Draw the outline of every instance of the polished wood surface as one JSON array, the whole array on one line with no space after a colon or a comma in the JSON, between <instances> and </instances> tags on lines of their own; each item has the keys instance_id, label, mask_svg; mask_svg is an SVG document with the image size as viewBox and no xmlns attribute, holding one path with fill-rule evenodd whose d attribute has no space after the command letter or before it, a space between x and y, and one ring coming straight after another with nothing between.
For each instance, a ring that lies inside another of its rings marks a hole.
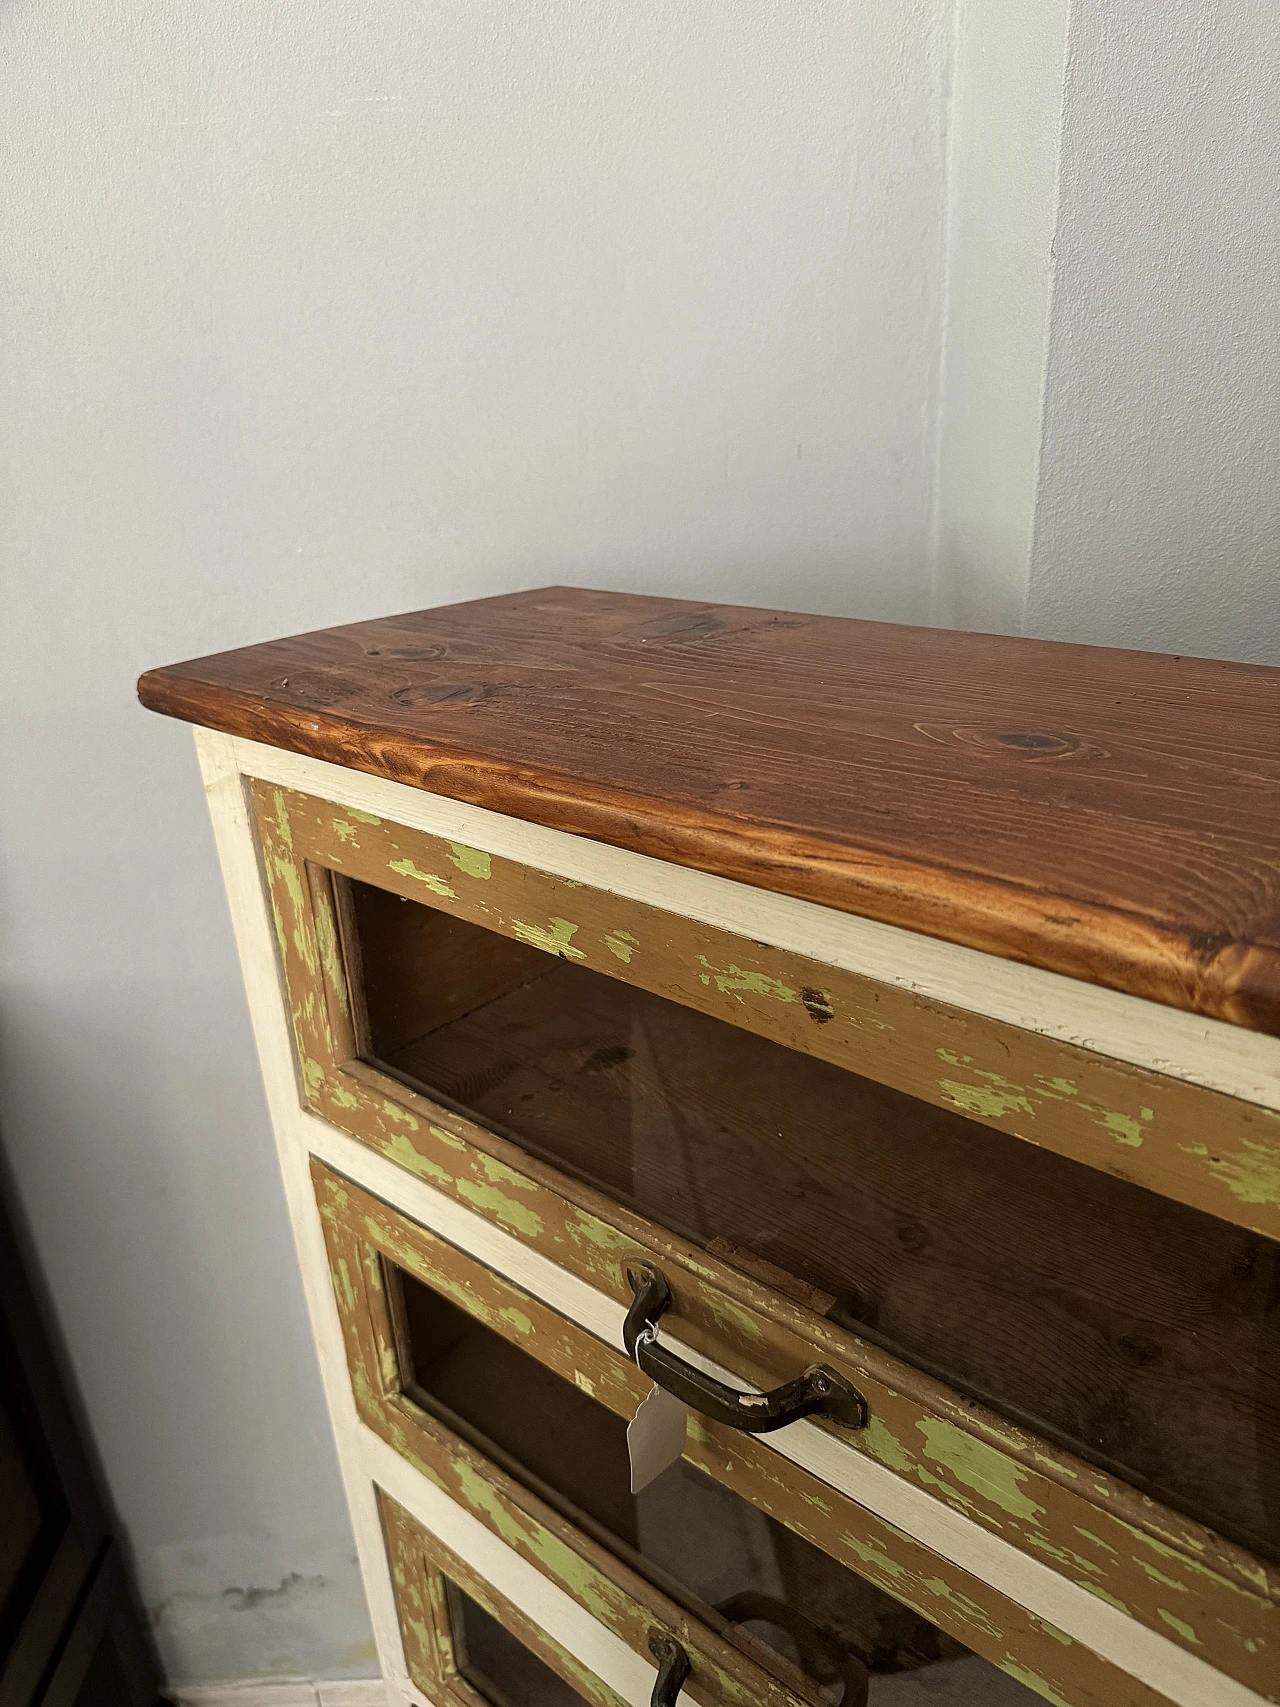
<instances>
[{"instance_id":1,"label":"polished wood surface","mask_svg":"<svg viewBox=\"0 0 1280 1707\"><path fill-rule=\"evenodd\" d=\"M1237 664L556 587L432 610L270 642L145 674L138 691L149 708L541 823L1280 1035L1280 671Z\"/></svg>"}]
</instances>

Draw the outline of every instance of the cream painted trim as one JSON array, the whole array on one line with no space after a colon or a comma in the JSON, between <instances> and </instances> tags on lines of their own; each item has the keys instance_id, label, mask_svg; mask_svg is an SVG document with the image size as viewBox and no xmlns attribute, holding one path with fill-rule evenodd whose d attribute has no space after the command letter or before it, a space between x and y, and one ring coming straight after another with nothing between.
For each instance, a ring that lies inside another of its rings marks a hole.
<instances>
[{"instance_id":1,"label":"cream painted trim","mask_svg":"<svg viewBox=\"0 0 1280 1707\"><path fill-rule=\"evenodd\" d=\"M421 1524L444 1543L479 1575L633 1707L648 1707L657 1668L575 1601L568 1593L420 1473L374 1433L361 1426L360 1441L368 1474Z\"/></svg>"},{"instance_id":2,"label":"cream painted trim","mask_svg":"<svg viewBox=\"0 0 1280 1707\"><path fill-rule=\"evenodd\" d=\"M217 737L244 774L334 802L686 916L745 937L806 955L924 996L1163 1074L1280 1111L1280 1038L1274 1038L877 922L661 861L241 738Z\"/></svg>"},{"instance_id":3,"label":"cream painted trim","mask_svg":"<svg viewBox=\"0 0 1280 1707\"><path fill-rule=\"evenodd\" d=\"M409 1679L374 1489L355 1443L358 1425L304 1136L299 1129L300 1096L295 1074L291 1024L278 968L274 930L243 785L230 737L197 730L196 742L238 949L310 1319L348 1503L379 1662L385 1678L405 1700L420 1704L424 1699Z\"/></svg>"},{"instance_id":4,"label":"cream painted trim","mask_svg":"<svg viewBox=\"0 0 1280 1707\"><path fill-rule=\"evenodd\" d=\"M1182 1707L1268 1707L1263 1698L1045 1565L814 1425L802 1421L769 1435L765 1444L935 1552L953 1562ZM541 1254L322 1120L298 1108L299 1136L323 1162L492 1268L606 1343L622 1350L623 1306ZM732 1386L745 1387L732 1372L679 1341L681 1354ZM383 1480L384 1455L399 1457L379 1440L374 1475L400 1500L400 1492ZM365 1443L377 1438L362 1428ZM403 1474L417 1478L407 1464Z\"/></svg>"}]
</instances>

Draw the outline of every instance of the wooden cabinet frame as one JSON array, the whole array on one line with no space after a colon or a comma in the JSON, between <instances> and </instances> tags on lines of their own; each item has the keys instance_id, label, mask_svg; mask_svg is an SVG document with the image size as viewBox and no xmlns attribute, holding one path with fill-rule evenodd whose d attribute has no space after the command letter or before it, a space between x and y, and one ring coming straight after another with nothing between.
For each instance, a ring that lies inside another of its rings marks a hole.
<instances>
[{"instance_id":1,"label":"wooden cabinet frame","mask_svg":"<svg viewBox=\"0 0 1280 1707\"><path fill-rule=\"evenodd\" d=\"M631 1417L649 1385L629 1361L547 1305L318 1161L313 1173L358 1414L363 1422L423 1475L632 1641L642 1638L628 1607L648 1602L690 1649L695 1679L706 1666L706 1636L601 1548L575 1532L422 1409L403 1391L386 1265L405 1270L622 1416ZM686 1457L696 1466L1031 1687L1074 1707L1146 1707L1167 1699L946 1558L941 1557L816 1477L782 1461L767 1444L690 1416ZM724 1643L714 1701L743 1699L723 1670ZM780 1703L792 1699L774 1684L753 1699Z\"/></svg>"},{"instance_id":2,"label":"wooden cabinet frame","mask_svg":"<svg viewBox=\"0 0 1280 1707\"><path fill-rule=\"evenodd\" d=\"M607 903L609 912L594 922L597 969L638 975L641 956L618 957L620 937L665 942L685 921L642 919L624 899L527 869L472 848L293 791L254 782L250 787L296 1039L302 1095L315 1112L624 1304L630 1298L622 1270L629 1259L656 1261L668 1271L677 1295L672 1331L712 1359L732 1348L733 1371L751 1384L770 1385L819 1358L846 1374L871 1401L872 1427L843 1441L1114 1607L1273 1700L1280 1699L1280 1573L1202 1527L959 1395L800 1305L540 1163L479 1125L430 1101L358 1059L353 1007L340 947L332 873L355 876L537 943ZM681 994L768 1035L779 1035L770 1005L745 1003L744 982L817 979L816 964L703 929L692 963L734 967L734 981L681 984ZM835 1029L782 1002L788 1039L836 1058L858 1045L825 1040ZM819 995L836 1010L845 1004L843 976L826 967ZM647 975L663 990L672 958L672 948ZM562 946L589 948L585 923ZM1180 1101L1191 1087L1167 1081ZM1055 1050L1034 1033L1020 1038Z\"/></svg>"},{"instance_id":3,"label":"wooden cabinet frame","mask_svg":"<svg viewBox=\"0 0 1280 1707\"><path fill-rule=\"evenodd\" d=\"M621 1697L543 1628L506 1598L442 1541L419 1523L384 1490L378 1489L378 1501L410 1678L439 1707L451 1701L461 1707L490 1707L462 1674L457 1660L448 1599L448 1583L453 1583L518 1638L593 1707L625 1707Z\"/></svg>"},{"instance_id":4,"label":"wooden cabinet frame","mask_svg":"<svg viewBox=\"0 0 1280 1707\"><path fill-rule=\"evenodd\" d=\"M860 1376L887 1428L854 1441L806 1424L760 1450L789 1487L805 1486L830 1507L848 1501L869 1533L891 1528L924 1566L960 1569L994 1608L997 1628L1034 1633L1067 1670L1046 1665L1028 1682L1049 1699L1072 1704L1174 1701L1181 1707L1236 1707L1276 1698L1275 1573L1107 1478L978 1410L743 1274L610 1207L476 1127L344 1057L330 1026L342 972L316 911L305 838L256 837L250 791L266 783L307 796L357 830L388 824L407 848L420 835L469 851L488 846L558 872L569 887L618 867L618 886L655 903L658 863L243 740L199 731L197 737L242 958L302 1265L384 1670L407 1702L423 1699L407 1672L371 1471L390 1450L356 1411L307 1163L316 1154L426 1225L468 1223L467 1248L486 1249L499 1273L538 1268L537 1292L573 1319L566 1296L592 1295L591 1332L616 1345L626 1256L642 1252L672 1266L680 1295L673 1336L723 1350L732 1323L735 1370L746 1380L770 1379L814 1352ZM1105 1031L1120 1072L1168 1061L1179 1096L1206 1080L1227 1103L1243 1100L1260 1125L1204 1157L1206 1189L1245 1202L1209 1164L1257 1161L1261 1196L1245 1213L1271 1226L1263 1112L1246 1098L1277 1102L1274 1042L1008 963L993 963L970 1016L1073 1048ZM968 980L972 952L842 916L832 923L832 962L869 943L905 954L929 1011ZM1028 1519L914 1450L914 1421L936 1414L979 1448L978 1459L1040 1511ZM804 903L748 894L736 913L721 902L722 880L677 871L672 881L702 919L740 917L762 944ZM1073 1634L1024 1603L1038 1601L1018 1575L1043 1583L1047 1559L1065 1604L1096 1609L1096 1629L1079 1617ZM921 1541L908 1495L920 1494L950 1527L934 1549ZM1160 1618L1160 1602L1188 1613L1185 1631ZM857 1497L835 1485L854 1464ZM896 987L884 957L880 990Z\"/></svg>"}]
</instances>

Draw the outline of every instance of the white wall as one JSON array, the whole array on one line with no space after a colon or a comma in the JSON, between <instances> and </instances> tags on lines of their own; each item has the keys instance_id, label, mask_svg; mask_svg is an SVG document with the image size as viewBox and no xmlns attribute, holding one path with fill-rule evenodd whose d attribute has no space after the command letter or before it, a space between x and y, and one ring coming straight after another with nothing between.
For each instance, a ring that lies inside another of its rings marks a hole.
<instances>
[{"instance_id":1,"label":"white wall","mask_svg":"<svg viewBox=\"0 0 1280 1707\"><path fill-rule=\"evenodd\" d=\"M1112 0L1075 0L1066 70L1055 269L1039 485L1026 617L1028 631L1053 637L1280 663L1280 17L1273 0L1175 0L1156 6L1115 5Z\"/></svg>"},{"instance_id":2,"label":"white wall","mask_svg":"<svg viewBox=\"0 0 1280 1707\"><path fill-rule=\"evenodd\" d=\"M556 579L922 620L930 612L933 471L940 348L949 13L943 0L587 4L584 0L354 4L9 3L0 17L0 150L8 164L4 338L4 976L0 1126L174 1681L280 1672L335 1677L369 1669L367 1631L188 732L137 709L132 680L143 667L294 630Z\"/></svg>"}]
</instances>

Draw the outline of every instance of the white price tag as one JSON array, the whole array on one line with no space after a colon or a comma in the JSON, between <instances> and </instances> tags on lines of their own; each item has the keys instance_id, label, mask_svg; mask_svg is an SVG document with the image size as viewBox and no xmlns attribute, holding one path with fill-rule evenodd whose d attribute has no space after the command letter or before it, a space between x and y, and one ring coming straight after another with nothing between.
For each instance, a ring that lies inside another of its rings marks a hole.
<instances>
[{"instance_id":1,"label":"white price tag","mask_svg":"<svg viewBox=\"0 0 1280 1707\"><path fill-rule=\"evenodd\" d=\"M630 1459L632 1494L638 1493L661 1474L681 1456L686 1442L686 1408L683 1403L655 1384L627 1428L627 1441Z\"/></svg>"}]
</instances>

